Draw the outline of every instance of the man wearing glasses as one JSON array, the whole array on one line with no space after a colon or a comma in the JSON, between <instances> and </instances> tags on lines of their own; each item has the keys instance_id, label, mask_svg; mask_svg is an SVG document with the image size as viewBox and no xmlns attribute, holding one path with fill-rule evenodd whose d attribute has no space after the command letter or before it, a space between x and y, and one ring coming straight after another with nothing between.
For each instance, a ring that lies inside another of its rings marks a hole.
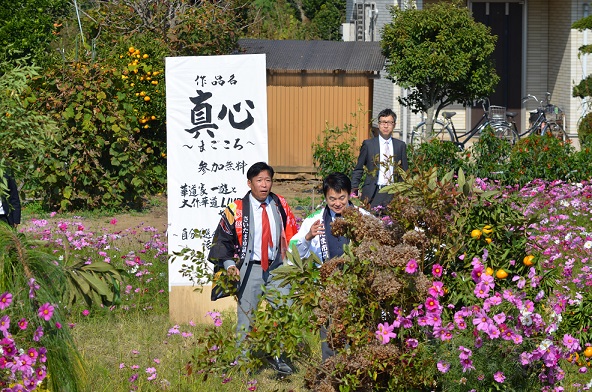
<instances>
[{"instance_id":1,"label":"man wearing glasses","mask_svg":"<svg viewBox=\"0 0 592 392\"><path fill-rule=\"evenodd\" d=\"M365 140L362 144L357 163L352 174L352 185L354 197L359 196L362 201L369 203L372 208L382 207L386 207L392 199L392 195L379 192L384 187L400 179L394 175L393 163L398 163L405 172L408 168L406 149L406 145L403 141L393 138L392 134L396 124L396 114L390 109L384 109L378 114L379 135L373 138ZM364 170L364 166L367 170L367 174L364 182L361 188L361 195L358 195L358 190Z\"/></svg>"}]
</instances>

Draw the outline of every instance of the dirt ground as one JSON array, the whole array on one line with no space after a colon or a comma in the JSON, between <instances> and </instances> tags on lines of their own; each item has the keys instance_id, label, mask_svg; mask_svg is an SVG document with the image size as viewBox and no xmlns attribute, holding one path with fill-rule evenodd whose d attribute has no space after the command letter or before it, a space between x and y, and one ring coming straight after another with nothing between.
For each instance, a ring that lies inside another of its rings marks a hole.
<instances>
[{"instance_id":1,"label":"dirt ground","mask_svg":"<svg viewBox=\"0 0 592 392\"><path fill-rule=\"evenodd\" d=\"M167 212L167 202L165 194L154 198L151 206L147 212L118 214L110 217L101 218L94 222L88 222L89 228L111 228L115 231L118 231L141 226L151 226L162 232L166 231L168 219ZM273 186L273 192L283 196L287 199L295 215L304 218L310 210L316 207L321 202L321 196L320 181L309 179L300 179L296 180L275 180ZM109 223L112 218L117 219L117 225L110 225Z\"/></svg>"}]
</instances>

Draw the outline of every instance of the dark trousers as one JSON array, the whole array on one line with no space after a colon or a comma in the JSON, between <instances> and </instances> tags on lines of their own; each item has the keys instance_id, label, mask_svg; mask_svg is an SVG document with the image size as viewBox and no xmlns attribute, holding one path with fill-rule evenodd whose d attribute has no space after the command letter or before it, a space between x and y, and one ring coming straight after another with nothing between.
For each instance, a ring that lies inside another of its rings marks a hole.
<instances>
[{"instance_id":1,"label":"dark trousers","mask_svg":"<svg viewBox=\"0 0 592 392\"><path fill-rule=\"evenodd\" d=\"M390 203L393 199L394 195L393 194L385 193L381 193L379 187L377 187L376 191L370 203L371 207L374 208L380 206L386 208Z\"/></svg>"},{"instance_id":2,"label":"dark trousers","mask_svg":"<svg viewBox=\"0 0 592 392\"><path fill-rule=\"evenodd\" d=\"M331 349L327 341L327 330L326 326L322 325L320 329L321 347L322 356L322 360L323 362L329 358L335 355L334 351Z\"/></svg>"}]
</instances>

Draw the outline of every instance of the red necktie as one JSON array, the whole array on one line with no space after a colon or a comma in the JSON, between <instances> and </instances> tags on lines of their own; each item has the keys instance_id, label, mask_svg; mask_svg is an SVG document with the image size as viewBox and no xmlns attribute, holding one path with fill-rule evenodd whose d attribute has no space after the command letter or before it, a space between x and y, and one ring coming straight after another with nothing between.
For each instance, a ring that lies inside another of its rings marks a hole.
<instances>
[{"instance_id":1,"label":"red necktie","mask_svg":"<svg viewBox=\"0 0 592 392\"><path fill-rule=\"evenodd\" d=\"M270 227L268 214L266 209L267 203L261 203L261 207L263 208L262 215L262 232L261 255L261 264L263 271L267 270L269 266L268 248L273 245Z\"/></svg>"}]
</instances>

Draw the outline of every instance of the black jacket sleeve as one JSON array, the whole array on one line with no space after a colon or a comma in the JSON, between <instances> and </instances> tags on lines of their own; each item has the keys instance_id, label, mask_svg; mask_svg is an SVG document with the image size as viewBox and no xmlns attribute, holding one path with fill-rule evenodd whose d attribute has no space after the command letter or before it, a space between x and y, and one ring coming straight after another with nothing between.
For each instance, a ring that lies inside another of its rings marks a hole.
<instances>
[{"instance_id":1,"label":"black jacket sleeve","mask_svg":"<svg viewBox=\"0 0 592 392\"><path fill-rule=\"evenodd\" d=\"M227 214L233 213L227 208L224 212L214 234L211 247L208 256L209 261L215 264L223 264L224 261L234 259L238 249L238 237L235 229L234 224L230 224L227 218Z\"/></svg>"}]
</instances>

